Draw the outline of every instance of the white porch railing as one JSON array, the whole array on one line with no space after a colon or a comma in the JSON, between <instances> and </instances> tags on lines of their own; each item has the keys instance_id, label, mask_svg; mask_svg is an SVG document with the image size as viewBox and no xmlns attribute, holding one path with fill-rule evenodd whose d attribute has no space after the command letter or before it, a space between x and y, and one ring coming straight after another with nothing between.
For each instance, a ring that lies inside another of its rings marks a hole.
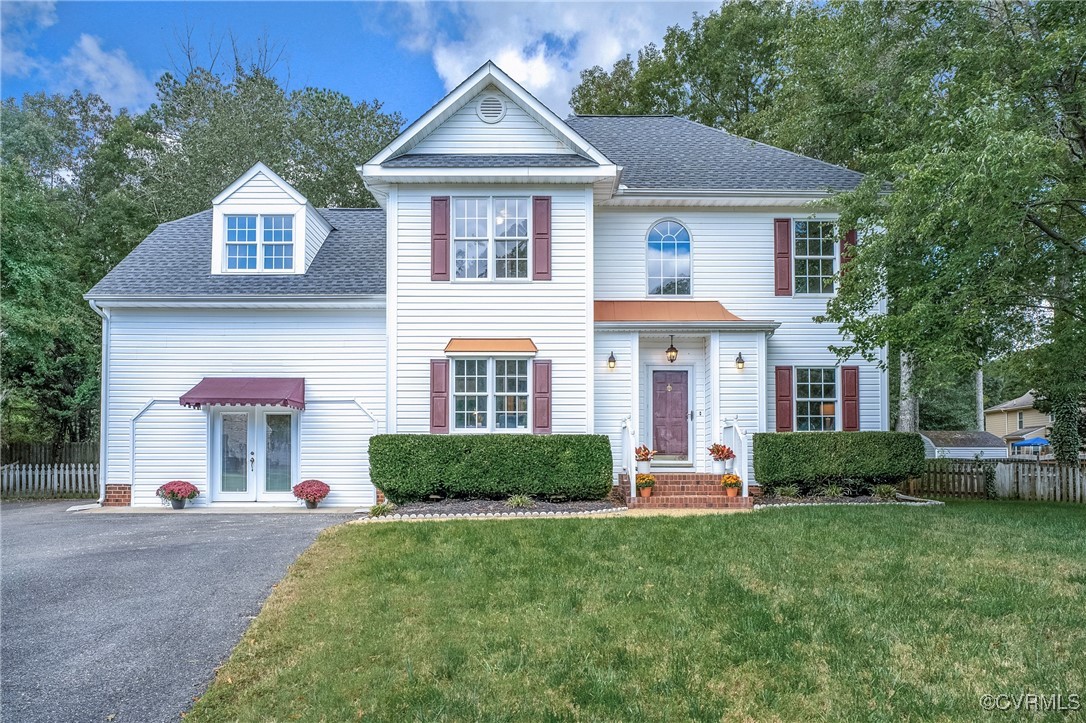
<instances>
[{"instance_id":1,"label":"white porch railing","mask_svg":"<svg viewBox=\"0 0 1086 723\"><path fill-rule=\"evenodd\" d=\"M633 426L633 422L632 417L628 416L621 422L622 434L622 464L628 479L631 497L636 497L637 493L636 488L636 469L635 450L637 445L636 436L636 431Z\"/></svg>"},{"instance_id":2,"label":"white porch railing","mask_svg":"<svg viewBox=\"0 0 1086 723\"><path fill-rule=\"evenodd\" d=\"M725 420L722 430L723 443L732 448L736 455L736 463L737 473L742 477L742 497L749 497L748 465L750 445L750 441L747 434L739 424L738 417L734 417L730 420Z\"/></svg>"}]
</instances>

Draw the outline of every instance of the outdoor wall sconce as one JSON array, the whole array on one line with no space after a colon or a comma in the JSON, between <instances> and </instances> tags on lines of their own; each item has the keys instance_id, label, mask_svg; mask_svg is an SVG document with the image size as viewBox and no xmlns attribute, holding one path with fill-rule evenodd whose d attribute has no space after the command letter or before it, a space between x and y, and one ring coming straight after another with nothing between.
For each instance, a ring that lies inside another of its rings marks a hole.
<instances>
[{"instance_id":1,"label":"outdoor wall sconce","mask_svg":"<svg viewBox=\"0 0 1086 723\"><path fill-rule=\"evenodd\" d=\"M735 360L735 365L738 370L743 370L745 366L745 361L740 351Z\"/></svg>"},{"instance_id":2,"label":"outdoor wall sconce","mask_svg":"<svg viewBox=\"0 0 1086 723\"><path fill-rule=\"evenodd\" d=\"M614 370L616 367L616 359L612 351L607 360L607 365L610 370Z\"/></svg>"},{"instance_id":3,"label":"outdoor wall sconce","mask_svg":"<svg viewBox=\"0 0 1086 723\"><path fill-rule=\"evenodd\" d=\"M671 335L671 344L665 352L666 359L670 363L674 363L678 356L678 351L673 342L674 340L674 335Z\"/></svg>"}]
</instances>

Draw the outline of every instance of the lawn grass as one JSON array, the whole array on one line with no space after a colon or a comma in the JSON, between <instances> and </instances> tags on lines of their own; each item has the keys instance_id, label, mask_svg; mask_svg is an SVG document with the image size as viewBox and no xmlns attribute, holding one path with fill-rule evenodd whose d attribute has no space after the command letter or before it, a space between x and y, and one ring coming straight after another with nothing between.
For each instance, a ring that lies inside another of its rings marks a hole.
<instances>
[{"instance_id":1,"label":"lawn grass","mask_svg":"<svg viewBox=\"0 0 1086 723\"><path fill-rule=\"evenodd\" d=\"M293 567L186 721L422 721L943 720L1006 719L1008 713L984 713L981 695L1027 692L1086 696L1086 506L1010 502L951 502L944 508L792 508L729 516L405 523L340 526L324 533Z\"/></svg>"}]
</instances>

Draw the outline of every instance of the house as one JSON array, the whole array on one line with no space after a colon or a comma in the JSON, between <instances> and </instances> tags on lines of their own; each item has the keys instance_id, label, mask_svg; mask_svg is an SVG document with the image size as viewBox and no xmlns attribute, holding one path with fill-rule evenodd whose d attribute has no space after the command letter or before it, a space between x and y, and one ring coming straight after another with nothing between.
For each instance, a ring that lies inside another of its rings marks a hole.
<instances>
[{"instance_id":1,"label":"house","mask_svg":"<svg viewBox=\"0 0 1086 723\"><path fill-rule=\"evenodd\" d=\"M154 505L156 487L171 479L188 479L203 491L196 504L291 502L291 485L316 477L332 486L326 504L365 506L379 498L368 474L367 443L374 433L601 433L612 438L616 482L630 469L634 444L647 443L659 451L655 469L707 474L709 443L722 441L735 447L746 483L753 484L752 432L887 429L887 377L877 363L857 358L840 363L829 347L841 341L835 326L813 322L825 309L855 234L840 232L833 212L813 209L810 203L857 186L860 174L670 116L559 118L493 64L487 62L359 170L380 209L317 209L275 172L259 163L224 190L207 210L160 226L85 296L103 323L102 498L109 504Z\"/></svg>"},{"instance_id":2,"label":"house","mask_svg":"<svg viewBox=\"0 0 1086 723\"><path fill-rule=\"evenodd\" d=\"M1002 439L988 432L976 431L921 431L920 434L924 443L926 458L975 459L1002 459L1008 456L1007 448Z\"/></svg>"},{"instance_id":3,"label":"house","mask_svg":"<svg viewBox=\"0 0 1086 723\"><path fill-rule=\"evenodd\" d=\"M1038 437L1048 439L1054 419L1051 414L1038 411L1035 407L1035 398L1031 391L1027 393L1017 398L991 407L984 410L985 430L1001 438L1008 453L1015 453L1011 444L1027 439Z\"/></svg>"}]
</instances>

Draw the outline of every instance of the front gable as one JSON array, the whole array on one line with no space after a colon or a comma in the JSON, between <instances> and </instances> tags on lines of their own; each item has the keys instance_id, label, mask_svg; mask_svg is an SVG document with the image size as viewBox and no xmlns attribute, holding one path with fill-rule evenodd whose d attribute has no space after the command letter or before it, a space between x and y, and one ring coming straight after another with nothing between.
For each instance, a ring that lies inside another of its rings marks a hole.
<instances>
[{"instance_id":1,"label":"front gable","mask_svg":"<svg viewBox=\"0 0 1086 723\"><path fill-rule=\"evenodd\" d=\"M405 154L477 154L484 155L557 154L577 153L568 140L560 138L555 132L533 117L507 95L492 84L471 98L447 119L415 143Z\"/></svg>"}]
</instances>

